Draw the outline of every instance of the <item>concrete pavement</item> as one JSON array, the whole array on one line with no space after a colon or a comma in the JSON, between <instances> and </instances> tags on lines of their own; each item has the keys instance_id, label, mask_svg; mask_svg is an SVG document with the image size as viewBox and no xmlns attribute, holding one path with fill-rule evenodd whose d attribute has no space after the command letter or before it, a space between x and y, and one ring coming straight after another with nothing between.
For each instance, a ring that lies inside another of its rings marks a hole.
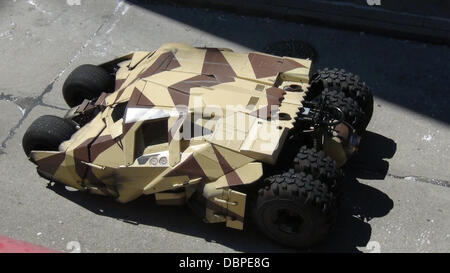
<instances>
[{"instance_id":1,"label":"concrete pavement","mask_svg":"<svg viewBox=\"0 0 450 273\"><path fill-rule=\"evenodd\" d=\"M313 251L450 252L450 174L448 170L450 159L450 112L448 66L450 51L448 47L395 39L361 33L293 23L264 18L256 18L208 10L156 5L135 5L122 1L96 1L80 0L80 5L69 5L66 1L14 0L0 2L0 52L3 64L0 68L0 106L2 110L0 136L0 234L64 252L69 242L80 242L81 252L180 252L291 251L266 240L251 224L245 233L228 229L221 225L206 225L183 207L157 207L151 198L145 198L123 205L109 199L69 190L57 185L49 185L37 175L32 164L26 160L21 145L22 135L34 119L43 114L63 115L67 108L60 93L63 81L76 66L85 63L100 63L133 50L149 50L167 42L183 42L198 46L229 47L236 51L262 50L273 43L286 40L306 40L318 52L317 67L342 67L359 74L372 88L375 98L374 115L359 155L349 166L346 190L337 227L326 243Z\"/></svg>"}]
</instances>

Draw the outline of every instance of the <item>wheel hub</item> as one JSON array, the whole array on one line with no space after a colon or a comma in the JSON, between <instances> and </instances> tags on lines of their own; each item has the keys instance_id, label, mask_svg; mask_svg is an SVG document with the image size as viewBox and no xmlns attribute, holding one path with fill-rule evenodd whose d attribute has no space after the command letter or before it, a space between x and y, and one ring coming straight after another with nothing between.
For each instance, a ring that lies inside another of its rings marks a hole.
<instances>
[{"instance_id":1,"label":"wheel hub","mask_svg":"<svg viewBox=\"0 0 450 273\"><path fill-rule=\"evenodd\" d=\"M277 226L280 231L290 234L295 234L299 233L301 225L302 225L304 220L303 219L298 213L290 209L280 209L275 212L275 216L273 220L273 224Z\"/></svg>"}]
</instances>

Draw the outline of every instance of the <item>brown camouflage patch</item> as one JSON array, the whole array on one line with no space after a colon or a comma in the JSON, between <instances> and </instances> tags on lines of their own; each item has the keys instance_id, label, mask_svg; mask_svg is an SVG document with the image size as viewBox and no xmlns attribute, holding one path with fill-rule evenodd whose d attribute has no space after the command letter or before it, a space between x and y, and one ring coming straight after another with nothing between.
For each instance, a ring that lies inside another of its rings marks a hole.
<instances>
[{"instance_id":1,"label":"brown camouflage patch","mask_svg":"<svg viewBox=\"0 0 450 273\"><path fill-rule=\"evenodd\" d=\"M194 87L203 87L201 86L209 87L220 83L213 77L205 75L198 75L193 77L172 85L167 88L173 101L175 105L188 105L189 103L190 89Z\"/></svg>"},{"instance_id":2,"label":"brown camouflage patch","mask_svg":"<svg viewBox=\"0 0 450 273\"><path fill-rule=\"evenodd\" d=\"M117 90L116 91L120 89L120 88L126 80L127 79L116 79L115 82L115 89L113 90Z\"/></svg>"},{"instance_id":3,"label":"brown camouflage patch","mask_svg":"<svg viewBox=\"0 0 450 273\"><path fill-rule=\"evenodd\" d=\"M84 178L86 172L86 168L87 166L80 161L89 162L90 162L89 157L89 145L94 139L95 138L90 138L86 140L73 150L74 156L75 170L77 174L80 178Z\"/></svg>"},{"instance_id":4,"label":"brown camouflage patch","mask_svg":"<svg viewBox=\"0 0 450 273\"><path fill-rule=\"evenodd\" d=\"M207 48L201 74L206 75L214 75L217 80L222 83L227 82L234 81L234 79L237 75L225 58L221 52L221 51L216 48Z\"/></svg>"},{"instance_id":5,"label":"brown camouflage patch","mask_svg":"<svg viewBox=\"0 0 450 273\"><path fill-rule=\"evenodd\" d=\"M252 66L253 70L255 74L256 78L263 78L276 75L278 73L277 68L278 67L282 64L282 58L270 56L254 53L249 53L248 57Z\"/></svg>"},{"instance_id":6,"label":"brown camouflage patch","mask_svg":"<svg viewBox=\"0 0 450 273\"><path fill-rule=\"evenodd\" d=\"M137 103L137 105L146 106L153 106L155 105L148 97L143 94L142 93Z\"/></svg>"},{"instance_id":7,"label":"brown camouflage patch","mask_svg":"<svg viewBox=\"0 0 450 273\"><path fill-rule=\"evenodd\" d=\"M149 99L136 87L135 86L127 104L127 108L132 107L139 107L146 106L144 107L154 106L153 102Z\"/></svg>"},{"instance_id":8,"label":"brown camouflage patch","mask_svg":"<svg viewBox=\"0 0 450 273\"><path fill-rule=\"evenodd\" d=\"M164 71L176 68L181 66L177 60L176 61L175 55L171 52L165 52L158 57L151 66L146 69L145 71L141 72L137 78L144 78Z\"/></svg>"},{"instance_id":9,"label":"brown camouflage patch","mask_svg":"<svg viewBox=\"0 0 450 273\"><path fill-rule=\"evenodd\" d=\"M113 96L111 95L116 95L115 100L114 98L114 103L118 102L117 101L123 93L125 90L125 88L122 89L115 94L113 93L109 95Z\"/></svg>"},{"instance_id":10,"label":"brown camouflage patch","mask_svg":"<svg viewBox=\"0 0 450 273\"><path fill-rule=\"evenodd\" d=\"M121 139L123 139L123 138L132 127L135 123L136 122L132 122L128 123L124 123L123 126L123 131Z\"/></svg>"},{"instance_id":11,"label":"brown camouflage patch","mask_svg":"<svg viewBox=\"0 0 450 273\"><path fill-rule=\"evenodd\" d=\"M109 135L100 135L92 144L90 150L90 157L92 163L97 157L100 154L116 143L114 139Z\"/></svg>"},{"instance_id":12,"label":"brown camouflage patch","mask_svg":"<svg viewBox=\"0 0 450 273\"><path fill-rule=\"evenodd\" d=\"M234 171L234 169L226 160L220 153L215 146L216 145L212 145L212 147L220 165L226 177L227 181L227 183L231 186L239 185L243 184L243 182L240 178Z\"/></svg>"},{"instance_id":13,"label":"brown camouflage patch","mask_svg":"<svg viewBox=\"0 0 450 273\"><path fill-rule=\"evenodd\" d=\"M105 102L105 98L109 95L107 93L103 92L102 91L101 95L100 95L95 103L96 106L101 105L105 106L106 100Z\"/></svg>"},{"instance_id":14,"label":"brown camouflage patch","mask_svg":"<svg viewBox=\"0 0 450 273\"><path fill-rule=\"evenodd\" d=\"M88 112L92 110L96 107L91 100L90 102L89 100L89 104L85 107L84 112Z\"/></svg>"},{"instance_id":15,"label":"brown camouflage patch","mask_svg":"<svg viewBox=\"0 0 450 273\"><path fill-rule=\"evenodd\" d=\"M175 56L172 52L166 52L162 54L153 62L153 64L144 71L141 72L135 79L125 86L121 86L121 89L116 97L115 101L118 101L117 100L124 91L126 87L143 78L148 77L161 72L171 70L181 66L180 65Z\"/></svg>"},{"instance_id":16,"label":"brown camouflage patch","mask_svg":"<svg viewBox=\"0 0 450 273\"><path fill-rule=\"evenodd\" d=\"M83 101L78 107L76 111L77 112L82 113L85 109L89 103L89 100L85 99Z\"/></svg>"},{"instance_id":17,"label":"brown camouflage patch","mask_svg":"<svg viewBox=\"0 0 450 273\"><path fill-rule=\"evenodd\" d=\"M297 68L305 66L292 60L282 58L273 56L269 56L256 53L249 53L248 57L249 59L256 77L257 78L264 78L272 76L276 76L279 73L285 72Z\"/></svg>"},{"instance_id":18,"label":"brown camouflage patch","mask_svg":"<svg viewBox=\"0 0 450 273\"><path fill-rule=\"evenodd\" d=\"M278 110L277 106L279 106L284 98L284 96L286 92L280 88L273 87L266 89L266 90L268 105L260 108L248 114L250 115L258 117L258 118L267 119L271 118L272 115Z\"/></svg>"},{"instance_id":19,"label":"brown camouflage patch","mask_svg":"<svg viewBox=\"0 0 450 273\"><path fill-rule=\"evenodd\" d=\"M286 93L285 91L279 88L273 87L266 89L266 91L268 103L269 107L271 105L280 105L280 104Z\"/></svg>"},{"instance_id":20,"label":"brown camouflage patch","mask_svg":"<svg viewBox=\"0 0 450 273\"><path fill-rule=\"evenodd\" d=\"M205 178L207 177L203 170L193 155L192 153L188 158L180 163L173 169L167 173L164 177L182 176L186 175L191 179L202 177Z\"/></svg>"},{"instance_id":21,"label":"brown camouflage patch","mask_svg":"<svg viewBox=\"0 0 450 273\"><path fill-rule=\"evenodd\" d=\"M227 182L229 186L233 186L245 184L243 182L236 172L233 171L226 174L226 176Z\"/></svg>"},{"instance_id":22,"label":"brown camouflage patch","mask_svg":"<svg viewBox=\"0 0 450 273\"><path fill-rule=\"evenodd\" d=\"M127 108L130 107L134 107L138 105L138 102L142 94L140 90L139 89L135 87L131 95L127 104Z\"/></svg>"},{"instance_id":23,"label":"brown camouflage patch","mask_svg":"<svg viewBox=\"0 0 450 273\"><path fill-rule=\"evenodd\" d=\"M63 162L65 158L65 154L64 152L60 152L60 153L55 154L37 161L36 160L36 165L37 163L39 169L51 175L55 175L54 174L57 170L62 162Z\"/></svg>"},{"instance_id":24,"label":"brown camouflage patch","mask_svg":"<svg viewBox=\"0 0 450 273\"><path fill-rule=\"evenodd\" d=\"M177 57L172 54L173 56L170 62L167 66L165 70L172 70L177 68L181 66L177 59L175 58Z\"/></svg>"},{"instance_id":25,"label":"brown camouflage patch","mask_svg":"<svg viewBox=\"0 0 450 273\"><path fill-rule=\"evenodd\" d=\"M283 58L283 64L280 66L279 71L280 73L284 72L297 68L304 68L305 66L293 60L289 59Z\"/></svg>"}]
</instances>

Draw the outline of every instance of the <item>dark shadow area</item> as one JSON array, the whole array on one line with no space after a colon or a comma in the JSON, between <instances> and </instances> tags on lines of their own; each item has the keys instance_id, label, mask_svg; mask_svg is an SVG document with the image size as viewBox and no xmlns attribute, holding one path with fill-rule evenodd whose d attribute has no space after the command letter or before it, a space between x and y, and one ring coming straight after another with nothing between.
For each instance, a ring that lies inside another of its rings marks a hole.
<instances>
[{"instance_id":1,"label":"dark shadow area","mask_svg":"<svg viewBox=\"0 0 450 273\"><path fill-rule=\"evenodd\" d=\"M283 56L287 55L293 57L314 60L312 61L317 62L318 58L318 54L312 45L304 41L298 40L285 40L283 41L279 41L271 43L264 47L263 52L274 55Z\"/></svg>"},{"instance_id":2,"label":"dark shadow area","mask_svg":"<svg viewBox=\"0 0 450 273\"><path fill-rule=\"evenodd\" d=\"M450 57L449 47L395 39L387 37L351 31L297 23L259 17L251 17L223 11L158 3L154 1L129 0L128 2L151 12L159 14L191 27L232 42L255 51L265 51L287 56L304 57L306 53L298 50L299 46L290 44L290 41L303 41L311 46L316 55L320 55L320 59L315 62L315 68L334 67L343 68L359 75L371 88L375 96L384 100L425 116L450 124L450 96L448 96L448 86L450 86L450 78L447 74ZM378 102L379 106L375 111L383 111L383 102ZM223 47L221 44L207 46ZM206 46L200 42L196 46Z\"/></svg>"},{"instance_id":3,"label":"dark shadow area","mask_svg":"<svg viewBox=\"0 0 450 273\"><path fill-rule=\"evenodd\" d=\"M359 152L354 154L349 162L345 165L345 172L356 178L369 179L384 179L388 172L389 168L389 163L384 159L389 159L393 157L396 151L397 144L391 139L370 131L367 131L362 137L359 147Z\"/></svg>"},{"instance_id":4,"label":"dark shadow area","mask_svg":"<svg viewBox=\"0 0 450 273\"><path fill-rule=\"evenodd\" d=\"M283 247L265 238L251 221L247 222L244 232L224 227L224 223L214 224L206 224L186 207L156 206L153 196L144 196L134 201L124 204L119 203L108 197L93 195L86 192L67 190L63 185L56 183L49 183L48 188L69 200L98 215L109 217L134 225L144 225L161 227L169 231L205 239L207 241L220 244L238 251L249 252L291 252L296 250ZM311 250L305 250L309 252L358 252L357 247L365 247L371 236L371 228L369 222L372 218L385 216L393 208L393 201L384 193L374 188L358 182L355 173L347 171L348 175L346 177L343 188L344 193L341 202L339 216L334 230L327 241ZM392 157L395 152L395 146L392 145L393 141L379 135L368 132L367 141L367 147L377 146L379 153L371 158L372 151L362 146L359 157L370 160L371 164L382 158Z\"/></svg>"},{"instance_id":5,"label":"dark shadow area","mask_svg":"<svg viewBox=\"0 0 450 273\"><path fill-rule=\"evenodd\" d=\"M342 191L343 191L338 218L335 230L331 233L328 241L315 250L319 251L342 252L360 252L357 247L364 248L369 242L371 235L371 227L369 223L371 219L387 215L394 206L393 200L386 194L379 190L365 184L360 183L356 178L367 179L384 179L389 169L389 164L385 159L392 158L396 151L396 144L393 140L372 132L367 131L363 137L360 144L359 150L344 167L345 174L345 178Z\"/></svg>"},{"instance_id":6,"label":"dark shadow area","mask_svg":"<svg viewBox=\"0 0 450 273\"><path fill-rule=\"evenodd\" d=\"M366 251L365 248L370 240L372 231L369 221L373 218L387 215L394 205L393 200L386 194L379 190L364 184L360 183L353 177L346 177L338 217L335 228L331 233L328 240L313 250L320 252L361 252Z\"/></svg>"},{"instance_id":7,"label":"dark shadow area","mask_svg":"<svg viewBox=\"0 0 450 273\"><path fill-rule=\"evenodd\" d=\"M248 252L274 252L291 251L275 244L269 241L263 236L252 226L248 227L244 232L228 228L222 223L216 224L209 224L203 223L201 218L197 217L187 206L159 206L155 204L153 196L143 196L131 202L124 204L119 203L111 198L96 195L92 195L86 192L76 191L70 191L60 184L56 183L52 185L49 184L48 188L60 195L88 210L98 215L109 217L134 225L143 225L154 226L167 229L169 231L196 237L201 238L209 242L214 242L231 248L239 251Z\"/></svg>"}]
</instances>

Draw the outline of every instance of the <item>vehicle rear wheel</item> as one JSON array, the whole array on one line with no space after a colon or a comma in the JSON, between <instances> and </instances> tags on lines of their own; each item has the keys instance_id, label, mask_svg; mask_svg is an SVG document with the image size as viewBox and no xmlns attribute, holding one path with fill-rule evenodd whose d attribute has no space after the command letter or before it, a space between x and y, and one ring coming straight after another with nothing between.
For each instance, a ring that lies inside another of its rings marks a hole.
<instances>
[{"instance_id":1,"label":"vehicle rear wheel","mask_svg":"<svg viewBox=\"0 0 450 273\"><path fill-rule=\"evenodd\" d=\"M371 118L373 113L373 96L368 86L361 80L359 76L341 69L335 68L331 69L326 68L322 70L319 70L312 76L310 81L309 98L312 99L318 96L326 89L335 89L344 92L345 96L350 98L356 102L362 110L363 112L365 122L364 131Z\"/></svg>"},{"instance_id":2,"label":"vehicle rear wheel","mask_svg":"<svg viewBox=\"0 0 450 273\"><path fill-rule=\"evenodd\" d=\"M363 111L356 101L351 98L346 96L342 91L334 89L330 89L326 88L322 93L325 97L325 101L326 105L334 107L338 107L344 113L345 117L345 121L349 123L356 131L358 133L363 132L366 128L368 124L368 121ZM320 95L313 100L318 101L320 100Z\"/></svg>"},{"instance_id":3,"label":"vehicle rear wheel","mask_svg":"<svg viewBox=\"0 0 450 273\"><path fill-rule=\"evenodd\" d=\"M70 138L76 130L75 125L71 121L55 116L48 115L44 115L36 119L27 130L24 135L22 140L22 144L25 154L29 157L31 150L38 150L57 151L60 144L64 141L70 139Z\"/></svg>"},{"instance_id":4,"label":"vehicle rear wheel","mask_svg":"<svg viewBox=\"0 0 450 273\"><path fill-rule=\"evenodd\" d=\"M343 173L341 169L337 167L335 160L325 154L324 151L318 151L313 148L309 148L306 146L302 146L294 159L294 167L296 172L303 172L307 174L311 174L314 178L318 179L327 184L327 185L332 192L336 194L340 190L343 177Z\"/></svg>"},{"instance_id":5,"label":"vehicle rear wheel","mask_svg":"<svg viewBox=\"0 0 450 273\"><path fill-rule=\"evenodd\" d=\"M303 173L295 173L292 169L291 171L282 174L271 176L265 179L266 187L259 189L253 214L256 222L261 231L270 238L284 245L296 248L304 248L312 246L325 239L333 224L336 214L336 203L333 193L329 191L327 185L318 180L315 180Z\"/></svg>"},{"instance_id":6,"label":"vehicle rear wheel","mask_svg":"<svg viewBox=\"0 0 450 273\"><path fill-rule=\"evenodd\" d=\"M114 91L114 77L101 67L89 64L85 64L78 67L71 72L64 83L62 92L66 103L71 107L81 104L84 99L90 100L96 98L103 92L108 93Z\"/></svg>"}]
</instances>

